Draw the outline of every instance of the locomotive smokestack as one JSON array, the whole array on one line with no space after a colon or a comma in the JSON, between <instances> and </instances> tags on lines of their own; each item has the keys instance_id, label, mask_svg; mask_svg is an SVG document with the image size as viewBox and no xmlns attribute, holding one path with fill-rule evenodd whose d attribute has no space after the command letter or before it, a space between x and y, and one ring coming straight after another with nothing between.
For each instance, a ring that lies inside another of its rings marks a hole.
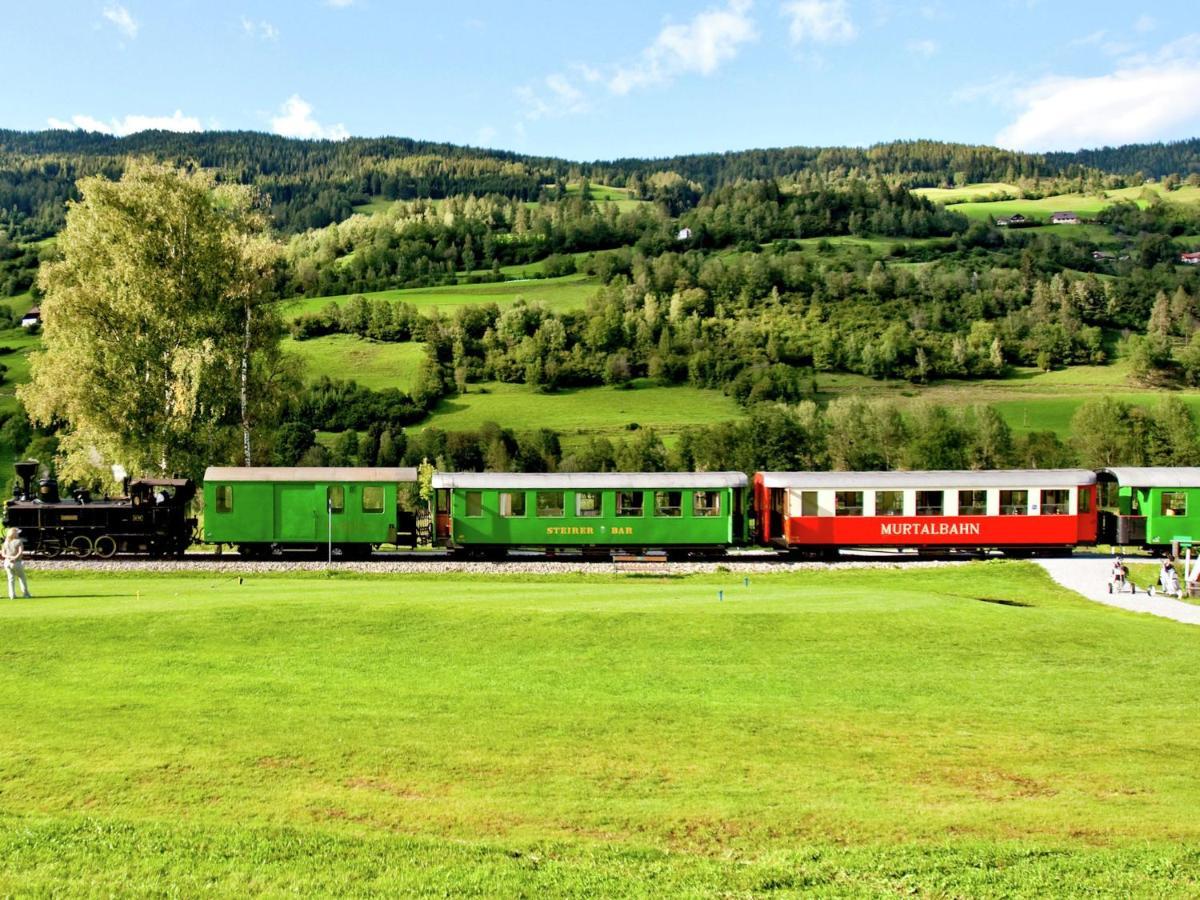
<instances>
[{"instance_id":1,"label":"locomotive smokestack","mask_svg":"<svg viewBox=\"0 0 1200 900\"><path fill-rule=\"evenodd\" d=\"M22 496L25 500L31 498L32 481L38 470L39 466L39 462L35 460L18 461L14 466L17 476L22 481Z\"/></svg>"}]
</instances>

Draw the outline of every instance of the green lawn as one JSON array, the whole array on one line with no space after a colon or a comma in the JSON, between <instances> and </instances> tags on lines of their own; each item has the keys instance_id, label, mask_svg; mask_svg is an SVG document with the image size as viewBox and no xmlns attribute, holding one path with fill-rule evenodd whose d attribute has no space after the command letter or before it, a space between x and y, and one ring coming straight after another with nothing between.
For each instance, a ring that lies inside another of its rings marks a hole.
<instances>
[{"instance_id":1,"label":"green lawn","mask_svg":"<svg viewBox=\"0 0 1200 900\"><path fill-rule=\"evenodd\" d=\"M424 344L416 342L402 343L383 343L365 340L353 335L335 334L303 341L284 339L283 346L285 351L296 354L305 361L305 379L314 380L323 375L337 379L352 379L362 386L375 390L397 388L403 391L409 391L424 355Z\"/></svg>"},{"instance_id":2,"label":"green lawn","mask_svg":"<svg viewBox=\"0 0 1200 900\"><path fill-rule=\"evenodd\" d=\"M759 896L772 893L836 896L1194 896L1200 889L1200 778L1193 761L1200 734L1194 628L1091 604L1057 589L1032 564L978 563L964 569L819 572L754 577L746 588L737 573L689 578L268 576L31 573L36 601L0 604L4 647L0 685L0 890L6 894L171 895L322 894Z\"/></svg>"},{"instance_id":3,"label":"green lawn","mask_svg":"<svg viewBox=\"0 0 1200 900\"><path fill-rule=\"evenodd\" d=\"M744 414L734 401L719 391L680 386L670 387L653 386L645 380L638 380L635 389L623 390L606 387L566 390L550 394L540 394L526 386L495 383L472 385L468 393L443 400L420 428L432 426L451 431L476 429L487 420L518 428L552 428L565 434L601 434L613 438L629 435L626 425L635 423L641 427L653 427L662 435L671 435L683 425L712 423L740 418Z\"/></svg>"},{"instance_id":4,"label":"green lawn","mask_svg":"<svg viewBox=\"0 0 1200 900\"><path fill-rule=\"evenodd\" d=\"M369 299L381 299L406 302L422 308L435 308L448 312L459 306L493 302L503 306L522 298L531 303L539 302L554 310L563 311L582 309L599 287L599 281L582 274L577 274L558 278L478 284L368 292L361 295ZM293 318L303 313L316 312L330 302L342 302L355 295L338 295L325 297L286 301L281 308L286 318Z\"/></svg>"}]
</instances>

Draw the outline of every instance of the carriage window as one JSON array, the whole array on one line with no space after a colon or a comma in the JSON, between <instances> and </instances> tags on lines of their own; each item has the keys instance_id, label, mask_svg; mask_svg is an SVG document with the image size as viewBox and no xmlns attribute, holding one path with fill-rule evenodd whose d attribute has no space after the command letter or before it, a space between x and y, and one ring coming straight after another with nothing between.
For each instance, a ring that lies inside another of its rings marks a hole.
<instances>
[{"instance_id":1,"label":"carriage window","mask_svg":"<svg viewBox=\"0 0 1200 900\"><path fill-rule=\"evenodd\" d=\"M383 512L384 506L384 490L382 486L364 486L362 496L362 511L365 513L379 513Z\"/></svg>"},{"instance_id":2,"label":"carriage window","mask_svg":"<svg viewBox=\"0 0 1200 900\"><path fill-rule=\"evenodd\" d=\"M875 491L875 516L903 516L903 491Z\"/></svg>"},{"instance_id":3,"label":"carriage window","mask_svg":"<svg viewBox=\"0 0 1200 900\"><path fill-rule=\"evenodd\" d=\"M1078 510L1081 514L1090 512L1091 502L1091 494L1088 488L1080 488L1078 491Z\"/></svg>"},{"instance_id":4,"label":"carriage window","mask_svg":"<svg viewBox=\"0 0 1200 900\"><path fill-rule=\"evenodd\" d=\"M864 494L860 491L837 491L835 497L835 516L863 516L863 502Z\"/></svg>"},{"instance_id":5,"label":"carriage window","mask_svg":"<svg viewBox=\"0 0 1200 900\"><path fill-rule=\"evenodd\" d=\"M560 491L539 491L536 495L536 516L541 517L562 517L564 513L564 493Z\"/></svg>"},{"instance_id":6,"label":"carriage window","mask_svg":"<svg viewBox=\"0 0 1200 900\"><path fill-rule=\"evenodd\" d=\"M621 491L617 493L616 508L616 516L621 517L642 517L644 508L644 494L639 491Z\"/></svg>"},{"instance_id":7,"label":"carriage window","mask_svg":"<svg viewBox=\"0 0 1200 900\"><path fill-rule=\"evenodd\" d=\"M1028 511L1028 490L1001 490L1000 495L1000 515L1026 515Z\"/></svg>"},{"instance_id":8,"label":"carriage window","mask_svg":"<svg viewBox=\"0 0 1200 900\"><path fill-rule=\"evenodd\" d=\"M805 491L801 493L801 516L819 516L818 494L814 491Z\"/></svg>"},{"instance_id":9,"label":"carriage window","mask_svg":"<svg viewBox=\"0 0 1200 900\"><path fill-rule=\"evenodd\" d=\"M1161 499L1161 513L1165 516L1185 516L1187 513L1187 495L1183 492L1163 492Z\"/></svg>"},{"instance_id":10,"label":"carriage window","mask_svg":"<svg viewBox=\"0 0 1200 900\"><path fill-rule=\"evenodd\" d=\"M1065 489L1046 489L1041 491L1041 515L1065 515L1069 513L1069 491Z\"/></svg>"},{"instance_id":11,"label":"carriage window","mask_svg":"<svg viewBox=\"0 0 1200 900\"><path fill-rule=\"evenodd\" d=\"M657 491L655 495L655 507L654 512L655 516L678 517L682 515L682 491Z\"/></svg>"},{"instance_id":12,"label":"carriage window","mask_svg":"<svg viewBox=\"0 0 1200 900\"><path fill-rule=\"evenodd\" d=\"M499 496L499 508L501 517L524 517L526 510L526 497L524 492L502 492Z\"/></svg>"},{"instance_id":13,"label":"carriage window","mask_svg":"<svg viewBox=\"0 0 1200 900\"><path fill-rule=\"evenodd\" d=\"M601 515L601 494L598 492L576 492L576 515L580 517L596 517Z\"/></svg>"},{"instance_id":14,"label":"carriage window","mask_svg":"<svg viewBox=\"0 0 1200 900\"><path fill-rule=\"evenodd\" d=\"M695 491L693 497L693 515L697 517L711 517L720 515L720 494L716 491Z\"/></svg>"},{"instance_id":15,"label":"carriage window","mask_svg":"<svg viewBox=\"0 0 1200 900\"><path fill-rule=\"evenodd\" d=\"M233 489L232 485L218 485L216 489L216 511L220 513L228 513L233 511Z\"/></svg>"},{"instance_id":16,"label":"carriage window","mask_svg":"<svg viewBox=\"0 0 1200 900\"><path fill-rule=\"evenodd\" d=\"M332 513L340 513L344 512L345 500L345 488L341 485L332 485L327 487L327 501L328 511Z\"/></svg>"},{"instance_id":17,"label":"carriage window","mask_svg":"<svg viewBox=\"0 0 1200 900\"><path fill-rule=\"evenodd\" d=\"M482 491L466 491L465 496L466 517L478 517L482 516Z\"/></svg>"},{"instance_id":18,"label":"carriage window","mask_svg":"<svg viewBox=\"0 0 1200 900\"><path fill-rule=\"evenodd\" d=\"M944 502L944 491L916 491L916 515L921 516L939 516L943 514Z\"/></svg>"},{"instance_id":19,"label":"carriage window","mask_svg":"<svg viewBox=\"0 0 1200 900\"><path fill-rule=\"evenodd\" d=\"M987 514L987 490L959 490L958 495L958 514L965 516L982 516Z\"/></svg>"}]
</instances>

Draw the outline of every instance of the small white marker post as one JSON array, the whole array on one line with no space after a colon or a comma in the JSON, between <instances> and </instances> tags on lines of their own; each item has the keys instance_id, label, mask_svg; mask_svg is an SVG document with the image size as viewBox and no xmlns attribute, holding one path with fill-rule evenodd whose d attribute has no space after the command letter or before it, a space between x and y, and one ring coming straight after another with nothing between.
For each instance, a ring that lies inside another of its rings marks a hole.
<instances>
[{"instance_id":1,"label":"small white marker post","mask_svg":"<svg viewBox=\"0 0 1200 900\"><path fill-rule=\"evenodd\" d=\"M331 568L332 562L332 502L331 497L327 497L328 527L327 538L328 536L328 561L327 565Z\"/></svg>"}]
</instances>

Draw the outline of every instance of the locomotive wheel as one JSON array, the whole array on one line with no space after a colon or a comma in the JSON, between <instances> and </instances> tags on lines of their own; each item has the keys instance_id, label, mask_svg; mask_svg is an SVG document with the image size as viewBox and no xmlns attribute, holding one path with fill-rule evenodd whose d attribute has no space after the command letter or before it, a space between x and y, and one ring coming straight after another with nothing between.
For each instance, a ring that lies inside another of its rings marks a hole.
<instances>
[{"instance_id":1,"label":"locomotive wheel","mask_svg":"<svg viewBox=\"0 0 1200 900\"><path fill-rule=\"evenodd\" d=\"M102 535L94 541L93 551L96 556L102 559L110 559L117 553L117 542L112 536L106 535Z\"/></svg>"},{"instance_id":2,"label":"locomotive wheel","mask_svg":"<svg viewBox=\"0 0 1200 900\"><path fill-rule=\"evenodd\" d=\"M62 541L54 536L43 539L38 548L39 553L51 559L56 558L62 555L64 548Z\"/></svg>"},{"instance_id":3,"label":"locomotive wheel","mask_svg":"<svg viewBox=\"0 0 1200 900\"><path fill-rule=\"evenodd\" d=\"M93 551L93 544L90 538L85 535L78 535L70 541L70 550L73 556L81 559L89 557Z\"/></svg>"}]
</instances>

